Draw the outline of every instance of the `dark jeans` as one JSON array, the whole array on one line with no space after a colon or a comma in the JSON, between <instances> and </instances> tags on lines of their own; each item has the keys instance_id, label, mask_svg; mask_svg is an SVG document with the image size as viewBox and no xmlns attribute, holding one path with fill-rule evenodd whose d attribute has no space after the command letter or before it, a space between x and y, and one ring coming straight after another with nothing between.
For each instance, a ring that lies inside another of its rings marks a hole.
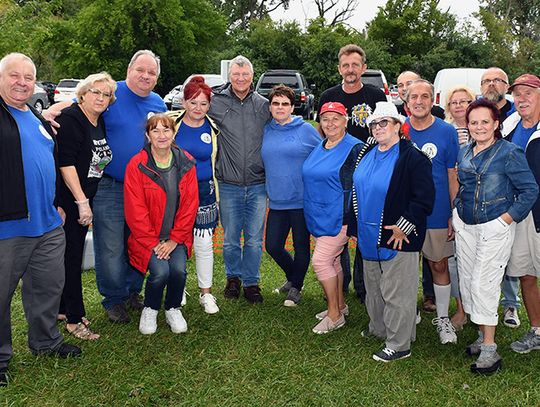
<instances>
[{"instance_id":1,"label":"dark jeans","mask_svg":"<svg viewBox=\"0 0 540 407\"><path fill-rule=\"evenodd\" d=\"M82 321L82 317L86 315L83 301L82 282L81 273L85 239L88 230L88 226L83 226L78 223L79 214L77 206L74 202L73 204L65 204L63 208L66 214L64 228L66 239L66 249L64 258L65 274L65 283L61 299L59 313L66 314L67 322L72 324L76 324Z\"/></svg>"},{"instance_id":2,"label":"dark jeans","mask_svg":"<svg viewBox=\"0 0 540 407\"><path fill-rule=\"evenodd\" d=\"M186 248L183 244L179 244L172 252L169 260L159 260L154 252L152 255L148 264L149 272L149 276L146 283L144 305L158 311L161 307L161 304L165 287L167 287L167 291L165 299L164 308L167 310L180 307L186 280L186 261L187 257Z\"/></svg>"},{"instance_id":3,"label":"dark jeans","mask_svg":"<svg viewBox=\"0 0 540 407\"><path fill-rule=\"evenodd\" d=\"M341 252L340 261L343 272L343 290L346 294L349 289L349 285L352 279L354 289L357 296L363 304L365 301L366 291L365 289L363 267L363 260L358 247L356 248L355 257L353 265L353 273L351 276L350 261L350 257L348 248L348 244L346 244L342 253Z\"/></svg>"},{"instance_id":4,"label":"dark jeans","mask_svg":"<svg viewBox=\"0 0 540 407\"><path fill-rule=\"evenodd\" d=\"M287 280L291 282L292 286L301 291L310 260L310 235L305 222L303 209L279 210L270 209L268 215L266 230L266 250L278 265L282 268L285 273ZM294 252L294 259L291 255L285 248L286 240L291 228L292 233Z\"/></svg>"},{"instance_id":5,"label":"dark jeans","mask_svg":"<svg viewBox=\"0 0 540 407\"><path fill-rule=\"evenodd\" d=\"M428 297L435 298L433 283L432 273L427 259L423 255L422 257L423 261L422 266L422 278L423 296Z\"/></svg>"}]
</instances>

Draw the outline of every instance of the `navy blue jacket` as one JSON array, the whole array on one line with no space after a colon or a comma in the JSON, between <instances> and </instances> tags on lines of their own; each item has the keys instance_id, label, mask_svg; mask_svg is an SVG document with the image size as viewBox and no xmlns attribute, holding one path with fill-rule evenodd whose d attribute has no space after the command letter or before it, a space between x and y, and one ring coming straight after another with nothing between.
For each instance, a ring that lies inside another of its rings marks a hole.
<instances>
[{"instance_id":1,"label":"navy blue jacket","mask_svg":"<svg viewBox=\"0 0 540 407\"><path fill-rule=\"evenodd\" d=\"M401 139L399 143L399 156L394 168L385 201L383 212L382 228L379 237L378 246L393 249L392 245L386 244L392 235L392 231L384 229L384 226L397 225L407 236L409 243L403 242L402 251L407 252L419 252L424 244L427 224L427 216L431 214L433 208L435 196L435 189L432 177L431 163L428 157L412 144L411 140ZM353 190L353 209L348 229L348 235L357 236L357 201L355 192ZM370 137L359 155L358 163L367 152L378 145L374 138Z\"/></svg>"}]
</instances>

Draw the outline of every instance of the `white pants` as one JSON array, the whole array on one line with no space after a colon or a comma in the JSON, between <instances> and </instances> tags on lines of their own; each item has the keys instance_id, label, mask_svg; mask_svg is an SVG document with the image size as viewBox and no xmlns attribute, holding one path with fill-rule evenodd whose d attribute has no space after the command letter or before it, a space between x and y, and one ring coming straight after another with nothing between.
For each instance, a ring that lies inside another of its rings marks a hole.
<instances>
[{"instance_id":1,"label":"white pants","mask_svg":"<svg viewBox=\"0 0 540 407\"><path fill-rule=\"evenodd\" d=\"M515 234L515 223L508 225L500 217L482 224L472 225L467 225L459 217L456 210L454 210L453 223L455 230L458 268L461 297L465 312L470 314L472 322L481 325L497 326L498 316L497 310L500 296L500 287L511 252Z\"/></svg>"},{"instance_id":2,"label":"white pants","mask_svg":"<svg viewBox=\"0 0 540 407\"><path fill-rule=\"evenodd\" d=\"M213 270L213 244L212 233L206 230L204 230L202 234L198 231L194 235L193 247L195 252L196 269L199 288L212 288Z\"/></svg>"}]
</instances>

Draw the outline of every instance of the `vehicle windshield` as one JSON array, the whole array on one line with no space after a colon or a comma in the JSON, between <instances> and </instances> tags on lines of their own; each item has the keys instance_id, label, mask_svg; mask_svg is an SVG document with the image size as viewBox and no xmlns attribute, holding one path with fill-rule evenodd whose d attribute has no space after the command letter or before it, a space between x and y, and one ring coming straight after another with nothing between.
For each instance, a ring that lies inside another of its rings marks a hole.
<instances>
[{"instance_id":1,"label":"vehicle windshield","mask_svg":"<svg viewBox=\"0 0 540 407\"><path fill-rule=\"evenodd\" d=\"M380 75L376 74L364 74L362 77L362 82L363 84L367 84L380 88L384 88L384 84Z\"/></svg>"},{"instance_id":2,"label":"vehicle windshield","mask_svg":"<svg viewBox=\"0 0 540 407\"><path fill-rule=\"evenodd\" d=\"M70 88L75 88L77 85L79 81L75 80L61 80L57 86L57 87Z\"/></svg>"},{"instance_id":3,"label":"vehicle windshield","mask_svg":"<svg viewBox=\"0 0 540 407\"><path fill-rule=\"evenodd\" d=\"M298 82L296 76L287 76L283 75L279 76L271 75L273 76L264 76L260 84L260 88L265 89L272 89L274 85L283 84L292 88L299 89Z\"/></svg>"}]
</instances>

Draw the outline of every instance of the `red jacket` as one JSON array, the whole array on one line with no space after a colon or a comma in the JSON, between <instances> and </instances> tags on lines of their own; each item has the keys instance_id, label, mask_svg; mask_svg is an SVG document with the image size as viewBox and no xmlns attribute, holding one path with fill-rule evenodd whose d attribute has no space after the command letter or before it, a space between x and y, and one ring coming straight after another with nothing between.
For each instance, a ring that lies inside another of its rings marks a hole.
<instances>
[{"instance_id":1,"label":"red jacket","mask_svg":"<svg viewBox=\"0 0 540 407\"><path fill-rule=\"evenodd\" d=\"M130 263L142 273L146 273L153 248L160 242L159 238L166 205L166 192L160 175L148 166L150 147L148 145L129 161L126 170L124 184L124 196L125 218L131 233L128 239L128 251ZM188 257L190 256L193 242L193 228L199 203L198 196L198 186L194 160L190 155L177 147L173 147L173 157L178 168L179 182L179 201L173 226L170 232L170 239L186 246Z\"/></svg>"}]
</instances>

